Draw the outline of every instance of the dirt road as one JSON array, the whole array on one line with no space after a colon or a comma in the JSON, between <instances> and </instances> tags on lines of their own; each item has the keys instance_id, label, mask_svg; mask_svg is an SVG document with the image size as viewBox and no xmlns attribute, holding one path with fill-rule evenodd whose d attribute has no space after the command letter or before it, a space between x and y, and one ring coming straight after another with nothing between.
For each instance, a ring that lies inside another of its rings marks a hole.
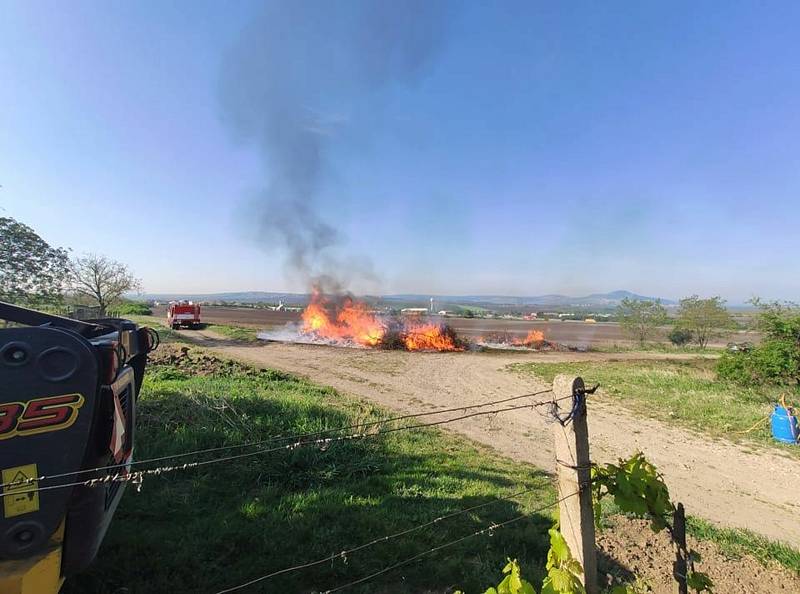
<instances>
[{"instance_id":1,"label":"dirt road","mask_svg":"<svg viewBox=\"0 0 800 594\"><path fill-rule=\"evenodd\" d=\"M800 461L773 451L715 440L653 420L635 417L599 394L590 398L589 419L592 459L605 463L640 450L661 469L675 499L685 502L689 514L700 516L722 526L746 528L773 539L800 547ZM272 343L244 346L207 331L183 333L209 348L252 363L287 371L404 413L472 404L547 388L533 378L515 375L504 368L514 362L616 358L641 358L642 354L560 353L411 353ZM490 417L477 417L443 426L490 446L515 459L527 461L546 469L553 467L552 426L535 411L521 410Z\"/></svg>"}]
</instances>

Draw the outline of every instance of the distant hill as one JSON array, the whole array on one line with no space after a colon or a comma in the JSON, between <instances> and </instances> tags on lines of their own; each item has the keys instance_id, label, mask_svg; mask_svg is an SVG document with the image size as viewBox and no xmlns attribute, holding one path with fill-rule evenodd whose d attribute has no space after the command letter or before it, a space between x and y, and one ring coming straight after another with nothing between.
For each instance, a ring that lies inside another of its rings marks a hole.
<instances>
[{"instance_id":1,"label":"distant hill","mask_svg":"<svg viewBox=\"0 0 800 594\"><path fill-rule=\"evenodd\" d=\"M558 294L549 294L537 296L471 295L433 295L438 308L444 304L455 304L481 306L506 306L531 307L536 306L558 308L568 307L603 308L615 307L625 298L637 300L655 300L657 297L648 297L624 290L619 290L607 293L595 293L585 296L575 297ZM177 299L189 299L199 301L218 301L248 303L276 303L283 300L286 304L302 304L308 301L309 293L285 293L254 291L205 294L156 293L137 296L138 299L166 301ZM370 297L371 300L393 303L411 303L428 304L431 295L421 294L394 294ZM661 298L662 303L666 305L675 305L675 301Z\"/></svg>"},{"instance_id":2,"label":"distant hill","mask_svg":"<svg viewBox=\"0 0 800 594\"><path fill-rule=\"evenodd\" d=\"M218 301L248 303L276 303L283 301L288 304L299 303L307 303L310 294L253 291L244 292L206 293L146 293L131 298L145 300L169 301L183 299L197 301Z\"/></svg>"}]
</instances>

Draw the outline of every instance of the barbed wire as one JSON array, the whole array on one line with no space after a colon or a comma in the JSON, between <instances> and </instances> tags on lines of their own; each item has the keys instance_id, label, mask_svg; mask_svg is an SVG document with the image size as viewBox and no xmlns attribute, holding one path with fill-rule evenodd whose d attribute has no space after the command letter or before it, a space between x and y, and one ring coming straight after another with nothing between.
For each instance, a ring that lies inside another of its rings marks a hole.
<instances>
[{"instance_id":1,"label":"barbed wire","mask_svg":"<svg viewBox=\"0 0 800 594\"><path fill-rule=\"evenodd\" d=\"M346 559L348 555L362 550L412 533L455 517L505 501L512 500L537 490L540 487L533 487L512 494L441 516L427 522L370 541L358 546L338 552L317 560L279 570L256 578L244 583L221 591L216 594L227 594L280 575L334 561L339 558Z\"/></svg>"},{"instance_id":2,"label":"barbed wire","mask_svg":"<svg viewBox=\"0 0 800 594\"><path fill-rule=\"evenodd\" d=\"M484 534L517 522L555 506L566 500L579 494L579 492L575 492L558 499L552 503L546 505L529 512L499 523L492 523L487 527L464 536L437 546L407 558L366 576L334 588L321 592L321 594L331 594L365 582L395 569L401 567L425 556L449 547L453 546L470 538Z\"/></svg>"},{"instance_id":3,"label":"barbed wire","mask_svg":"<svg viewBox=\"0 0 800 594\"><path fill-rule=\"evenodd\" d=\"M0 483L0 488L21 486L38 482L82 474L114 470L125 470L142 465L223 451L253 447L281 441L296 441L307 438L320 436L329 433L365 428L413 418L418 418L459 411L465 411L541 395L553 391L549 389L514 396L488 402L419 413L412 413L363 423L359 423L301 434L286 436L277 436L261 440L244 443L221 446L133 461L127 464L123 463L41 476ZM550 404L553 400L549 400L541 404Z\"/></svg>"},{"instance_id":4,"label":"barbed wire","mask_svg":"<svg viewBox=\"0 0 800 594\"><path fill-rule=\"evenodd\" d=\"M480 411L434 422L390 428L372 433L358 433L335 437L323 438L307 441L298 441L294 443L211 459L131 472L127 471L73 482L23 489L4 490L0 498L13 495L81 486L92 487L113 482L130 482L136 484L140 489L143 479L147 476L157 475L250 457L280 451L291 451L301 447L316 446L326 448L335 443L378 437L396 432L438 426L479 416L498 414L517 410L533 408L572 398L572 395L556 399L484 411ZM28 479L12 484L15 487L31 484L37 479ZM453 410L463 410L461 407Z\"/></svg>"},{"instance_id":5,"label":"barbed wire","mask_svg":"<svg viewBox=\"0 0 800 594\"><path fill-rule=\"evenodd\" d=\"M345 559L350 554L378 544L398 538L436 524L442 521L468 513L503 501L507 501L531 492L539 488L532 488L484 503L460 510L456 512L435 518L435 519L395 533L378 538L353 548L344 550L338 553L334 553L322 559L283 569L252 580L248 582L219 592L218 594L223 594L235 591L254 584L279 575L333 561L339 558Z\"/></svg>"}]
</instances>

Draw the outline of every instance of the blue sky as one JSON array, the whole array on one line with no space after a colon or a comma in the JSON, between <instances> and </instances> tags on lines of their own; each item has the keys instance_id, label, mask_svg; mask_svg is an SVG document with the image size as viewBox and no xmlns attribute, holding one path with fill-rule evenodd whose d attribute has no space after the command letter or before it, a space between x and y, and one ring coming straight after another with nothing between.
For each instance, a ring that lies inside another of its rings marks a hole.
<instances>
[{"instance_id":1,"label":"blue sky","mask_svg":"<svg viewBox=\"0 0 800 594\"><path fill-rule=\"evenodd\" d=\"M349 289L368 292L575 294L623 288L666 297L720 294L736 303L752 296L799 299L800 197L800 5L795 3L715 2L457 3L439 11L377 12L378 19L361 19L362 2L329 3L337 12L315 20L318 5L295 10L283 3L161 2L0 2L0 212L31 225L52 244L109 255L130 265L149 291L306 290L308 278L289 267L273 188L280 175L274 134L262 141L259 103L237 124L231 122L230 94L247 92L273 106L277 97L311 119L322 157L314 190L302 198L315 220L334 229L340 242L314 253L313 269L337 275ZM242 55L254 62L237 70ZM383 52L398 64L378 61Z\"/></svg>"}]
</instances>

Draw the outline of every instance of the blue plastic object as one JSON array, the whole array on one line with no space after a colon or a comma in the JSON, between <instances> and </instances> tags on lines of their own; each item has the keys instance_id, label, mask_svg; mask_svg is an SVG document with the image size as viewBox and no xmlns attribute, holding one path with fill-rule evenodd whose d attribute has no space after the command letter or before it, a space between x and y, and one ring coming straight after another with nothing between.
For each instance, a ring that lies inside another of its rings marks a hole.
<instances>
[{"instance_id":1,"label":"blue plastic object","mask_svg":"<svg viewBox=\"0 0 800 594\"><path fill-rule=\"evenodd\" d=\"M786 443L798 444L798 436L800 436L800 430L797 417L790 413L790 411L780 405L776 405L771 417L771 427L773 437L778 441Z\"/></svg>"}]
</instances>

